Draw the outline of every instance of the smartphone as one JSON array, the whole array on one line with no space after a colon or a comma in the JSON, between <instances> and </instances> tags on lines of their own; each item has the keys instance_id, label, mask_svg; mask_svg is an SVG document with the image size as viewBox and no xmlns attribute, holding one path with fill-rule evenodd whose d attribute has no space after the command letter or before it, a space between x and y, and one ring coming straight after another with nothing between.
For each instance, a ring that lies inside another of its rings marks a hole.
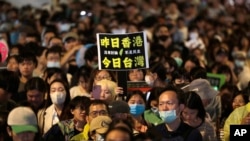
<instances>
[{"instance_id":1,"label":"smartphone","mask_svg":"<svg viewBox=\"0 0 250 141\"><path fill-rule=\"evenodd\" d=\"M94 87L93 85L92 96L94 99L100 99L101 93L101 86L99 85L95 85Z\"/></svg>"}]
</instances>

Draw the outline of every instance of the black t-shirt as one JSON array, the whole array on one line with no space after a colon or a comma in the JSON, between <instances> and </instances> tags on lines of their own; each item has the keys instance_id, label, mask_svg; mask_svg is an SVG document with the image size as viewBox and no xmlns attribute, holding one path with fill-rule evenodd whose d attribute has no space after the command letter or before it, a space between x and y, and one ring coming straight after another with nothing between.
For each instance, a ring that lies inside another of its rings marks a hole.
<instances>
[{"instance_id":1,"label":"black t-shirt","mask_svg":"<svg viewBox=\"0 0 250 141\"><path fill-rule=\"evenodd\" d=\"M202 141L202 137L198 129L196 129L192 127L181 121L180 125L179 126L176 131L168 131L168 129L166 127L165 123L158 125L149 129L148 132L149 135L154 138L155 141Z\"/></svg>"}]
</instances>

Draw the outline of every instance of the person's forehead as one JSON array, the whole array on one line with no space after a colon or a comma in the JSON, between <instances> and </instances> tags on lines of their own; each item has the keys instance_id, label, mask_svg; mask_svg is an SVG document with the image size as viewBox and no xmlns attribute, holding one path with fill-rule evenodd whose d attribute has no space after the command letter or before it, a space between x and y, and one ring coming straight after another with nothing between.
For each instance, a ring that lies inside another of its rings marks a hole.
<instances>
[{"instance_id":1,"label":"person's forehead","mask_svg":"<svg viewBox=\"0 0 250 141\"><path fill-rule=\"evenodd\" d=\"M51 41L51 42L55 41L53 42L62 42L62 40L58 38L52 38Z\"/></svg>"},{"instance_id":2,"label":"person's forehead","mask_svg":"<svg viewBox=\"0 0 250 141\"><path fill-rule=\"evenodd\" d=\"M70 37L66 39L65 42L65 43L76 42L78 40L72 37Z\"/></svg>"},{"instance_id":3,"label":"person's forehead","mask_svg":"<svg viewBox=\"0 0 250 141\"><path fill-rule=\"evenodd\" d=\"M50 52L52 53L48 53L48 58L51 57L60 57L60 54L58 53L52 52L54 53Z\"/></svg>"},{"instance_id":4,"label":"person's forehead","mask_svg":"<svg viewBox=\"0 0 250 141\"><path fill-rule=\"evenodd\" d=\"M166 100L170 100L168 99L174 100L178 100L177 97L177 95L175 91L169 90L168 91L164 91L159 97L159 101L164 100L162 101Z\"/></svg>"},{"instance_id":5,"label":"person's forehead","mask_svg":"<svg viewBox=\"0 0 250 141\"><path fill-rule=\"evenodd\" d=\"M193 109L186 107L183 109L183 112L193 113L197 113L198 111L198 109Z\"/></svg>"},{"instance_id":6,"label":"person's forehead","mask_svg":"<svg viewBox=\"0 0 250 141\"><path fill-rule=\"evenodd\" d=\"M65 86L61 83L59 82L55 82L51 84L51 88L56 87L63 87Z\"/></svg>"},{"instance_id":7,"label":"person's forehead","mask_svg":"<svg viewBox=\"0 0 250 141\"><path fill-rule=\"evenodd\" d=\"M107 71L104 70L100 71L98 74L97 72L97 76L100 76L109 75L109 73Z\"/></svg>"},{"instance_id":8,"label":"person's forehead","mask_svg":"<svg viewBox=\"0 0 250 141\"><path fill-rule=\"evenodd\" d=\"M38 95L42 94L39 90L35 89L31 90L29 90L27 91L27 95Z\"/></svg>"},{"instance_id":9,"label":"person's forehead","mask_svg":"<svg viewBox=\"0 0 250 141\"><path fill-rule=\"evenodd\" d=\"M90 111L94 111L103 110L107 110L106 106L103 104L94 104L90 105Z\"/></svg>"},{"instance_id":10,"label":"person's forehead","mask_svg":"<svg viewBox=\"0 0 250 141\"><path fill-rule=\"evenodd\" d=\"M134 95L129 99L132 100L143 100L143 98L138 94Z\"/></svg>"},{"instance_id":11,"label":"person's forehead","mask_svg":"<svg viewBox=\"0 0 250 141\"><path fill-rule=\"evenodd\" d=\"M24 61L20 62L21 64L24 63L35 63L31 60L25 59Z\"/></svg>"},{"instance_id":12,"label":"person's forehead","mask_svg":"<svg viewBox=\"0 0 250 141\"><path fill-rule=\"evenodd\" d=\"M55 36L55 33L53 32L47 32L43 35L46 36Z\"/></svg>"}]
</instances>

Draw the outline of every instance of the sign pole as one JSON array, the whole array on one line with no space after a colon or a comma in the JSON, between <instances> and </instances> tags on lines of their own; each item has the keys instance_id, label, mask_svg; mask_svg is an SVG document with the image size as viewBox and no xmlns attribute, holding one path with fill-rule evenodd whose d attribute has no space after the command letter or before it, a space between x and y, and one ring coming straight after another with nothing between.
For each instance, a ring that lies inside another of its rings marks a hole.
<instances>
[{"instance_id":1,"label":"sign pole","mask_svg":"<svg viewBox=\"0 0 250 141\"><path fill-rule=\"evenodd\" d=\"M123 88L123 94L119 94L119 97L123 99L121 100L126 100L127 96L127 71L118 71L117 74L118 86Z\"/></svg>"}]
</instances>

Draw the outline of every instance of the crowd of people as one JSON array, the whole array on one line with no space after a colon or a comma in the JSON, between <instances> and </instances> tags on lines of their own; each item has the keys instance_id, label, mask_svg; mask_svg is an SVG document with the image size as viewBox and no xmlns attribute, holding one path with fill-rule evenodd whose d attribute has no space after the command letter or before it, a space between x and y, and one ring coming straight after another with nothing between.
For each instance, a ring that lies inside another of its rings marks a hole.
<instances>
[{"instance_id":1,"label":"crowd of people","mask_svg":"<svg viewBox=\"0 0 250 141\"><path fill-rule=\"evenodd\" d=\"M160 141L164 140L175 141L230 141L230 125L250 125L250 105L249 101L250 89L250 39L250 22L249 18L250 8L248 0L235 1L231 0L69 0L65 2L52 1L48 4L44 4L39 9L28 5L18 8L6 1L0 1L0 41L8 46L6 59L6 49L1 51L1 65L6 68L0 70L0 141L90 141ZM148 56L149 68L127 70L125 78L132 86L142 82L146 84L147 90L139 88L131 90L126 89L118 83L118 71L99 69L97 33L133 33L143 31L147 37L147 42L145 46ZM220 85L215 86L208 77L208 73L221 75Z\"/></svg>"}]
</instances>

